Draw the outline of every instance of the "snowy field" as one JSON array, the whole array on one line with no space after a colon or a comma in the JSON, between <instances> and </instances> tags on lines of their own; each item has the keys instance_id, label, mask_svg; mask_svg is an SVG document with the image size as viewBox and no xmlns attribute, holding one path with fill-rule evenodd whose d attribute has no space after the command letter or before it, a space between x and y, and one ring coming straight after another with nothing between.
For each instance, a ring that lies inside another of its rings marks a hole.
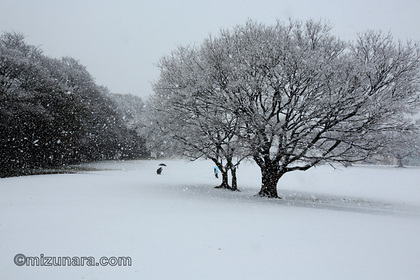
<instances>
[{"instance_id":1,"label":"snowy field","mask_svg":"<svg viewBox=\"0 0 420 280\"><path fill-rule=\"evenodd\" d=\"M254 279L420 279L420 168L407 168L355 166L347 168L323 166L304 172L289 173L280 181L279 192L285 199L265 199L254 196L260 187L260 171L251 163L243 163L238 171L239 192L214 189L220 182L212 174L213 163L206 161L189 162L178 160L165 160L167 166L160 177L155 172L160 161L105 162L89 165L102 170L72 174L42 175L0 179L0 279ZM34 257L78 257L91 256L95 258L129 256L132 262L132 266L17 266L13 261L18 253Z\"/></svg>"}]
</instances>

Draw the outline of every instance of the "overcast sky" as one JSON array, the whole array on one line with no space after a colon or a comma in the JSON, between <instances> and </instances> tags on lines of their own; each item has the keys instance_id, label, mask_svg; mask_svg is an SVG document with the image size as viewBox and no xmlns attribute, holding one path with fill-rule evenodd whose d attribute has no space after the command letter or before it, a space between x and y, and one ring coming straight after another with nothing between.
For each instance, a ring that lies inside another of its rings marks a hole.
<instances>
[{"instance_id":1,"label":"overcast sky","mask_svg":"<svg viewBox=\"0 0 420 280\"><path fill-rule=\"evenodd\" d=\"M221 28L229 28L245 22L248 18L268 24L274 24L277 18L285 22L290 18L302 20L313 19L327 20L333 27L333 33L343 39L350 40L356 38L357 33L369 29L391 32L396 39L420 41L420 0L296 0L247 0L243 1L213 0L206 1L198 0L186 1L152 0L0 0L0 32L19 32L25 35L27 43L41 47L46 55L57 58L69 56L79 60L93 76L98 84L106 86L114 93L131 93L145 98L152 93L151 84L158 79L159 73L156 64L161 57L168 54L179 45L199 44L210 34L216 35Z\"/></svg>"}]
</instances>

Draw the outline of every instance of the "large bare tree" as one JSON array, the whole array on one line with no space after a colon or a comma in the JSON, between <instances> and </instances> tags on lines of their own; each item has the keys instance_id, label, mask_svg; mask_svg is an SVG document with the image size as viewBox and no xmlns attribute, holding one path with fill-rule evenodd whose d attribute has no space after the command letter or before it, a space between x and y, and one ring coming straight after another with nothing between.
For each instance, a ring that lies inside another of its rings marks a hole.
<instances>
[{"instance_id":1,"label":"large bare tree","mask_svg":"<svg viewBox=\"0 0 420 280\"><path fill-rule=\"evenodd\" d=\"M278 197L277 184L283 175L292 171L304 171L318 164L329 162L346 163L363 159L381 147L380 136L386 131L392 131L408 123L407 116L417 111L419 102L420 59L418 45L395 43L390 35L374 32L362 33L355 43L347 43L332 35L328 25L310 20L304 23L295 21L284 24L280 22L273 26L267 26L250 21L231 30L223 30L218 37L209 37L198 49L189 49L193 57L187 65L172 69L166 66L162 71L161 79L167 81L166 74L177 75L172 82L193 100L206 100L204 104L199 102L193 105L202 111L202 106L217 105L217 110L235 121L234 140L240 144L242 154L251 156L261 169L262 181L259 196ZM191 115L191 120L201 123L208 121L207 117L201 119ZM181 59L180 55L175 53L171 58ZM170 93L180 96L179 90ZM185 96L177 100L183 104Z\"/></svg>"}]
</instances>

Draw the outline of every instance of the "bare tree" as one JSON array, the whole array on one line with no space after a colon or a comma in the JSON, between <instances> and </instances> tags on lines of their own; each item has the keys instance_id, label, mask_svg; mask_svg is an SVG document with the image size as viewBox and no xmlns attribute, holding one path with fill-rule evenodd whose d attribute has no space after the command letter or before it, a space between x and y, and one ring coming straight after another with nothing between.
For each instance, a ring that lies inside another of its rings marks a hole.
<instances>
[{"instance_id":1,"label":"bare tree","mask_svg":"<svg viewBox=\"0 0 420 280\"><path fill-rule=\"evenodd\" d=\"M291 22L287 25L278 24L272 28L249 22L243 27L238 27L231 32L223 32L220 39L229 45L230 58L240 79L232 82L224 89L230 100L229 104L243 121L240 137L247 144L262 172L262 186L258 195L277 198L277 183L282 176L289 172L299 170L303 171L323 162L349 162L365 158L382 144L377 141L379 133L396 129L407 121L403 114L413 113L418 106L419 96L419 56L417 44L395 45L390 35L368 32L362 35L354 46L341 41L329 34L330 28L318 22L309 21L304 24L297 22Z\"/></svg>"},{"instance_id":2,"label":"bare tree","mask_svg":"<svg viewBox=\"0 0 420 280\"><path fill-rule=\"evenodd\" d=\"M288 172L307 170L316 165L327 162L347 163L366 158L381 146L380 137L386 131L395 130L408 122L406 116L416 112L419 104L420 58L417 44L396 44L390 35L373 32L362 33L356 43L344 42L330 34L330 26L310 20L304 23L291 20L287 25L280 22L273 26L267 26L250 21L231 30L223 30L218 37L207 39L199 49L192 49L182 54L174 54L162 70L161 79L168 81L168 75L173 78L167 105L171 108L178 107L190 112L189 119L200 127L221 129L217 123L203 124L208 118L201 119L196 112L215 104L214 99L219 100L217 111L235 120L235 129L231 131L243 155L250 155L261 169L262 177L260 196L278 197L277 184L281 177ZM199 150L206 146L203 131L196 129L196 135L191 134ZM180 67L173 67L187 57L188 63ZM185 107L192 100L197 100Z\"/></svg>"},{"instance_id":3,"label":"bare tree","mask_svg":"<svg viewBox=\"0 0 420 280\"><path fill-rule=\"evenodd\" d=\"M207 58L198 50L191 48L180 48L169 56L162 59L159 65L161 69L161 76L158 82L154 85L155 95L149 100L147 108L147 115L149 119L147 123L150 132L149 143L155 149L168 150L172 153L188 157L193 160L204 157L212 160L222 173L222 184L217 187L237 190L236 167L244 157L239 154L239 143L236 131L239 127L237 119L220 105L218 96L213 94L212 85L207 78L209 68ZM228 183L228 171L232 174L232 185Z\"/></svg>"}]
</instances>

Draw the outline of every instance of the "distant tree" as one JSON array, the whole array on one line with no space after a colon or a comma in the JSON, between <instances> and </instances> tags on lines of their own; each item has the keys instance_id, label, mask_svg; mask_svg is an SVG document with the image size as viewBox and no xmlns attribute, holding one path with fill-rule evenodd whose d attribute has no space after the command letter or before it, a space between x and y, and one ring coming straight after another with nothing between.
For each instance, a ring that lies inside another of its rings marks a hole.
<instances>
[{"instance_id":1,"label":"distant tree","mask_svg":"<svg viewBox=\"0 0 420 280\"><path fill-rule=\"evenodd\" d=\"M0 96L1 100L0 107L0 148L2 156L0 163L3 175L17 171L44 166L60 165L64 160L65 148L68 136L73 133L77 133L80 123L70 114L66 114L66 108L72 108L77 111L77 105L72 97L67 95L62 87L56 83L50 74L50 69L46 64L47 59L38 48L25 44L23 35L15 33L4 33L0 38ZM67 136L61 132L66 131Z\"/></svg>"},{"instance_id":2,"label":"distant tree","mask_svg":"<svg viewBox=\"0 0 420 280\"><path fill-rule=\"evenodd\" d=\"M123 119L130 129L140 129L141 124L141 120L143 113L145 105L141 97L136 96L131 94L117 94L109 93L108 95L112 102L116 105L119 112Z\"/></svg>"},{"instance_id":3,"label":"distant tree","mask_svg":"<svg viewBox=\"0 0 420 280\"><path fill-rule=\"evenodd\" d=\"M205 52L198 52L194 49L180 48L169 56L162 59L159 65L161 69L161 76L159 80L154 86L155 96L149 100L148 109L149 122L148 127L153 133L154 138L148 144L155 144L154 148L158 147L162 148L161 142L170 147L172 153L188 157L193 160L203 157L211 159L221 172L222 176L222 184L217 187L237 190L236 168L244 156L238 152L240 148L236 132L239 127L237 120L233 115L223 109L217 95L213 95L212 84L206 83L208 64L211 62ZM228 174L230 170L232 181L230 186L228 180Z\"/></svg>"},{"instance_id":4,"label":"distant tree","mask_svg":"<svg viewBox=\"0 0 420 280\"><path fill-rule=\"evenodd\" d=\"M362 33L356 43L346 43L331 35L330 26L310 20L304 23L294 21L284 24L279 22L272 27L248 21L245 26L238 26L231 31L224 29L217 38L209 38L200 51L220 54L218 62L205 64L204 72L211 75L197 75L201 64L199 59L184 67L166 67L161 73L169 72L175 76L180 89L172 90L162 110L169 111L191 101L183 96L190 96L194 99L205 91L207 97L213 96L222 100L218 109L237 120L239 127L235 134L246 154L250 154L261 169L262 181L259 196L278 197L277 184L284 174L294 171L303 171L322 163L329 162L348 163L366 158L381 146L380 137L384 131L393 131L407 124L407 115L416 112L419 104L420 58L417 44L395 44L391 36L375 32ZM184 119L173 114L174 121L181 118L182 123L170 124L181 129L183 122L194 123L199 127L203 120L194 115ZM198 139L206 135L199 132L189 137ZM179 95L179 105L173 105L174 95ZM194 141L201 148L207 142Z\"/></svg>"},{"instance_id":5,"label":"distant tree","mask_svg":"<svg viewBox=\"0 0 420 280\"><path fill-rule=\"evenodd\" d=\"M53 76L56 81L65 88L67 93L75 98L79 104L79 110L75 112L74 108L68 108L73 114L78 116L81 120L80 132L77 138L77 143L73 144L72 153L77 162L86 162L107 159L132 158L137 158L141 156L145 153L144 148L141 153L138 149L142 148L141 137L134 137L134 134L129 130L121 112L112 97L112 95L107 88L96 85L93 78L87 70L85 66L81 65L75 58L65 57L58 61L58 67L55 66Z\"/></svg>"},{"instance_id":6,"label":"distant tree","mask_svg":"<svg viewBox=\"0 0 420 280\"><path fill-rule=\"evenodd\" d=\"M8 176L16 174L24 174L35 168L55 167L74 163L123 157L135 158L145 155L144 145L144 139L128 127L115 103L111 99L107 90L95 84L94 80L83 65L73 58L52 59L44 55L40 49L25 43L23 35L18 33L3 33L0 37L0 155L0 176Z\"/></svg>"},{"instance_id":7,"label":"distant tree","mask_svg":"<svg viewBox=\"0 0 420 280\"><path fill-rule=\"evenodd\" d=\"M149 153L146 147L145 139L141 132L142 123L142 119L144 108L144 102L140 97L129 94L116 94L108 93L108 96L115 105L120 119L122 120L120 129L122 130L120 134L124 136L121 142L120 158L125 159L134 159L146 157Z\"/></svg>"},{"instance_id":8,"label":"distant tree","mask_svg":"<svg viewBox=\"0 0 420 280\"><path fill-rule=\"evenodd\" d=\"M406 127L400 127L396 130L390 131L384 133L381 147L378 152L379 154L384 156L393 158L397 160L397 167L404 167L408 159L412 158L413 159L420 157L420 134L419 123L415 124L411 124Z\"/></svg>"}]
</instances>

